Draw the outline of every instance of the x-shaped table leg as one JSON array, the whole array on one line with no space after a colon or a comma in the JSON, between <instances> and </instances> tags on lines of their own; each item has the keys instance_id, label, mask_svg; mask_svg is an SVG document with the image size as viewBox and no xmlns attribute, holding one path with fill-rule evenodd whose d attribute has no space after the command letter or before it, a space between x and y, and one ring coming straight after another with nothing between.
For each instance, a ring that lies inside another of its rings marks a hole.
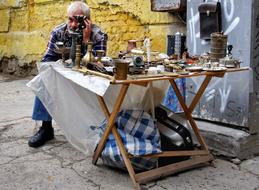
<instances>
[{"instance_id":1,"label":"x-shaped table leg","mask_svg":"<svg viewBox=\"0 0 259 190\"><path fill-rule=\"evenodd\" d=\"M129 85L123 85L120 93L118 96L114 109L114 110L111 115L102 96L97 96L98 100L105 115L108 121L108 125L98 146L95 152L93 162L95 165L100 154L102 152L98 153L97 151L100 150L102 151L105 145L100 143L105 143L107 139L110 132L112 132L117 143L119 147L120 152L122 156L127 169L136 189L140 189L140 185L136 182L135 176L135 172L131 164L131 162L129 158L127 153L120 136L115 126L114 125L115 118L113 118L113 114L116 117L120 107L126 94Z\"/></svg>"},{"instance_id":2,"label":"x-shaped table leg","mask_svg":"<svg viewBox=\"0 0 259 190\"><path fill-rule=\"evenodd\" d=\"M117 98L116 102L114 106L114 108L110 116L109 117L107 126L99 143L94 153L92 162L94 165L96 164L105 145L107 139L114 126L115 120L117 115L120 110L120 108L122 104L129 86L129 84L123 84L121 88L120 92ZM105 110L106 105L107 104L102 104L100 101L102 109ZM108 116L108 113L105 111L105 115ZM104 101L102 102L104 103ZM108 111L108 109L106 110Z\"/></svg>"},{"instance_id":3,"label":"x-shaped table leg","mask_svg":"<svg viewBox=\"0 0 259 190\"><path fill-rule=\"evenodd\" d=\"M199 130L191 114L193 114L192 113L200 99L208 85L212 78L212 76L207 75L204 80L199 89L197 93L193 99L189 107L187 107L187 106L182 95L179 90L176 83L173 79L169 80L173 88L180 103L184 111L186 118L190 123L191 127L192 127L195 134L203 150L209 151L208 150L208 148L202 136L200 135Z\"/></svg>"},{"instance_id":4,"label":"x-shaped table leg","mask_svg":"<svg viewBox=\"0 0 259 190\"><path fill-rule=\"evenodd\" d=\"M97 96L100 104L104 113L108 120L108 124L94 154L92 163L96 165L98 158L99 158L104 147L107 139L110 133L112 132L117 143L130 176L134 184L136 189L140 189L139 182L143 182L143 181L151 179L172 171L177 170L176 166L170 166L156 169L154 172L150 171L139 174L136 175L132 166L128 155L120 137L119 133L114 125L116 117L120 109L122 103L124 99L129 86L129 84L123 84L123 85L118 96L113 110L110 115L109 111L102 96ZM207 75L204 80L199 89L197 93L193 99L189 107L187 107L183 97L180 92L173 78L169 80L183 109L186 117L190 124L203 150L207 151L209 157L209 151L207 146L202 136L200 135L199 130L194 120L191 115L195 107L199 101L210 81L213 77ZM180 162L178 165L182 167L182 168L186 167L190 167L193 165L188 161L184 161L181 166ZM209 158L205 157L198 159L199 163L206 160L212 160Z\"/></svg>"}]
</instances>

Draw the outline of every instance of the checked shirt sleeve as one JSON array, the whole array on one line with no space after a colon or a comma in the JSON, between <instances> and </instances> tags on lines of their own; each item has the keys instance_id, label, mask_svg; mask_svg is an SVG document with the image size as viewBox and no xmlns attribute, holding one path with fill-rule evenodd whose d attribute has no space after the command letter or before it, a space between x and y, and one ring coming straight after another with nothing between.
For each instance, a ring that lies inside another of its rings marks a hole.
<instances>
[{"instance_id":1,"label":"checked shirt sleeve","mask_svg":"<svg viewBox=\"0 0 259 190\"><path fill-rule=\"evenodd\" d=\"M103 50L105 51L104 56L106 55L107 47L107 42L108 38L107 34L103 33L102 36L101 40L93 45L93 53L95 57L96 55L96 50Z\"/></svg>"},{"instance_id":2,"label":"checked shirt sleeve","mask_svg":"<svg viewBox=\"0 0 259 190\"><path fill-rule=\"evenodd\" d=\"M61 60L61 55L57 54L54 50L55 48L55 44L57 41L56 31L54 31L56 30L52 31L49 42L48 41L47 49L42 59L42 62L55 61L59 60L60 58Z\"/></svg>"}]
</instances>

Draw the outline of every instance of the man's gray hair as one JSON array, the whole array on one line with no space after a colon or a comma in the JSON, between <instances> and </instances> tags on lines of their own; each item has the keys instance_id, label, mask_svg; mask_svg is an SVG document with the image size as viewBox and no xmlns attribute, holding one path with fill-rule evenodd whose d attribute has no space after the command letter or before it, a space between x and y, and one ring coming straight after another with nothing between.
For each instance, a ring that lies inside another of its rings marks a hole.
<instances>
[{"instance_id":1,"label":"man's gray hair","mask_svg":"<svg viewBox=\"0 0 259 190\"><path fill-rule=\"evenodd\" d=\"M90 10L89 6L85 3L81 1L76 1L72 3L71 3L68 8L67 11L67 13L74 12L78 10L78 9L82 11L83 15L87 17L87 19L90 19Z\"/></svg>"}]
</instances>

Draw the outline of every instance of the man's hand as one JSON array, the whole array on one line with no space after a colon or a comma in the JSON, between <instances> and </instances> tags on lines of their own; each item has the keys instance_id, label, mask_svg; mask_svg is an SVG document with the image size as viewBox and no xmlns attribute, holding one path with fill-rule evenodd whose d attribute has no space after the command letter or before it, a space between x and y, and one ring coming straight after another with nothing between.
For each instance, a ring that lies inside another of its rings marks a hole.
<instances>
[{"instance_id":1,"label":"man's hand","mask_svg":"<svg viewBox=\"0 0 259 190\"><path fill-rule=\"evenodd\" d=\"M88 19L86 19L84 20L86 27L83 31L83 42L85 43L89 41L90 41L90 37L92 30L92 24L90 20Z\"/></svg>"}]
</instances>

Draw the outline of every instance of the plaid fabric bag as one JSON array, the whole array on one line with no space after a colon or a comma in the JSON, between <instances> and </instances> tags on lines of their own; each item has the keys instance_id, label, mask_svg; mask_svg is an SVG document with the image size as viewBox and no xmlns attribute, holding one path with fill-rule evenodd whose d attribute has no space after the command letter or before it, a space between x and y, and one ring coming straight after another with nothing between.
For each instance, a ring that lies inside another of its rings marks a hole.
<instances>
[{"instance_id":1,"label":"plaid fabric bag","mask_svg":"<svg viewBox=\"0 0 259 190\"><path fill-rule=\"evenodd\" d=\"M160 137L158 129L154 126L154 122L150 115L142 110L122 110L118 115L116 119L116 126L127 152L132 155L146 155L161 152L160 141ZM104 164L114 167L125 169L125 165L121 154L118 146L113 135L114 134L110 134L107 141L104 149L101 156ZM157 166L157 158L146 158L136 157L131 159L132 164L135 170L148 170L153 168ZM106 119L100 126L101 131L100 133L100 137L102 136L107 123Z\"/></svg>"}]
</instances>

